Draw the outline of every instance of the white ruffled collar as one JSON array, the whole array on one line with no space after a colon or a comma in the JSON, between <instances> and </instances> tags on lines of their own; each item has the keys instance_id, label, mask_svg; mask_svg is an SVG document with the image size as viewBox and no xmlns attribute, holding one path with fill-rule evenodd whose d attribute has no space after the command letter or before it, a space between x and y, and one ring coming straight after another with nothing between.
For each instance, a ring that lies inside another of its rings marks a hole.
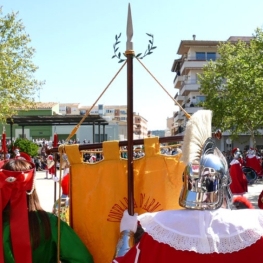
<instances>
[{"instance_id":1,"label":"white ruffled collar","mask_svg":"<svg viewBox=\"0 0 263 263\"><path fill-rule=\"evenodd\" d=\"M258 209L230 210L222 208L214 211L184 210L173 210L142 214L138 218L145 231L157 241L168 245L178 250L183 250L192 251L203 254L216 253L231 253L245 248L255 243L263 236L263 211Z\"/></svg>"}]
</instances>

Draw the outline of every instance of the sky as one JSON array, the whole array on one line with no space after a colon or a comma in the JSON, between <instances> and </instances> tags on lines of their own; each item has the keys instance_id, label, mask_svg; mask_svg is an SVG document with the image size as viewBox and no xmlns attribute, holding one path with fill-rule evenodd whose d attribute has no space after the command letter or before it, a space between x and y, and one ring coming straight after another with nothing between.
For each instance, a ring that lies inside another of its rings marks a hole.
<instances>
[{"instance_id":1,"label":"sky","mask_svg":"<svg viewBox=\"0 0 263 263\"><path fill-rule=\"evenodd\" d=\"M252 36L256 28L263 26L263 0L190 0L186 1L164 0L94 0L47 0L43 1L25 0L2 0L1 6L4 15L11 12L18 12L18 17L24 24L26 32L31 38L31 46L36 49L33 61L39 68L35 75L38 80L45 81L45 84L40 92L36 94L35 100L43 102L76 103L87 106L93 105L110 82L114 80L107 90L99 100L97 104L112 105L127 105L127 67L123 68L117 77L113 80L121 66L117 59L112 59L115 36L121 34L119 48L120 53L126 52L126 33L128 6L130 2L133 24L133 36L132 40L135 54L144 53L148 46L150 38L145 33L154 34L154 43L156 47L151 55L147 56L141 61L145 66L173 98L178 90L173 88L173 81L176 75L171 70L174 60L179 58L177 51L181 40L192 40L192 35L196 34L196 40L218 40L225 41L231 36ZM173 100L135 58L133 64L133 104L134 112L138 113L148 121L148 130L167 129L166 121L177 109Z\"/></svg>"}]
</instances>

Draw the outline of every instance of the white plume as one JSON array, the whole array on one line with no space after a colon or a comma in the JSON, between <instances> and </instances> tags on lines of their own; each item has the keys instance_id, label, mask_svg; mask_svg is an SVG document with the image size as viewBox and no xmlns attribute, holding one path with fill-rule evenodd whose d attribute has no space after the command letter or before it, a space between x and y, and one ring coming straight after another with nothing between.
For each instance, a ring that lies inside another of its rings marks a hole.
<instances>
[{"instance_id":1,"label":"white plume","mask_svg":"<svg viewBox=\"0 0 263 263\"><path fill-rule=\"evenodd\" d=\"M187 165L191 162L199 160L201 156L202 148L205 142L208 138L212 136L211 130L212 122L212 111L210 110L199 110L192 115L188 121L186 125L186 128L184 136L184 140L182 148L182 161Z\"/></svg>"}]
</instances>

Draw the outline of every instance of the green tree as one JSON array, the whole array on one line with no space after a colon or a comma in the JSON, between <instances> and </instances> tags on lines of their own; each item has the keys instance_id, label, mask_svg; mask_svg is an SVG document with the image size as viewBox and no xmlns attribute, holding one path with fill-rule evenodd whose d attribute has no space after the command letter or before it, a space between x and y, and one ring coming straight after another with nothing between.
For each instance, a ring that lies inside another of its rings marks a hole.
<instances>
[{"instance_id":1,"label":"green tree","mask_svg":"<svg viewBox=\"0 0 263 263\"><path fill-rule=\"evenodd\" d=\"M14 142L14 147L19 149L21 152L25 152L26 153L32 157L34 157L38 155L38 152L39 148L37 144L27 139L19 138Z\"/></svg>"},{"instance_id":2,"label":"green tree","mask_svg":"<svg viewBox=\"0 0 263 263\"><path fill-rule=\"evenodd\" d=\"M211 109L213 112L213 126L219 128L223 131L229 131L233 139L237 138L239 134L244 133L249 134L253 141L254 147L256 147L256 142L255 135L257 135L259 129L263 127L263 113L262 115L263 104L263 33L261 29L256 29L253 37L249 44L241 40L236 43L227 42L219 44L218 51L220 57L218 60L210 62L204 66L202 74L199 74L200 86L200 92L206 96L206 100L203 105L205 109Z\"/></svg>"},{"instance_id":3,"label":"green tree","mask_svg":"<svg viewBox=\"0 0 263 263\"><path fill-rule=\"evenodd\" d=\"M18 13L13 12L4 16L1 7L0 9L0 103L1 107L0 114L0 122L5 122L6 118L16 114L18 109L26 110L30 108L34 107L34 99L33 97L37 90L39 90L44 83L35 79L34 78L34 74L38 68L32 61L35 51L35 49L29 46L31 40L28 34L26 34L25 29L21 20L18 20Z\"/></svg>"}]
</instances>

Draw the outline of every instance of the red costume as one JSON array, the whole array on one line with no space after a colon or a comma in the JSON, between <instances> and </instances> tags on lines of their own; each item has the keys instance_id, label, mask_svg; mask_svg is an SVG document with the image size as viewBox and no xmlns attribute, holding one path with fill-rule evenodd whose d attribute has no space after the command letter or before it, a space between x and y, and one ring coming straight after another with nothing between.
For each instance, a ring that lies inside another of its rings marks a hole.
<instances>
[{"instance_id":1,"label":"red costume","mask_svg":"<svg viewBox=\"0 0 263 263\"><path fill-rule=\"evenodd\" d=\"M245 175L242 170L241 165L239 161L235 159L233 159L230 164L230 168L229 170L232 181L230 185L230 187L232 194L237 195L242 195L248 192L248 182Z\"/></svg>"},{"instance_id":2,"label":"red costume","mask_svg":"<svg viewBox=\"0 0 263 263\"><path fill-rule=\"evenodd\" d=\"M254 150L252 149L251 148L248 152L247 156L246 157L246 166L251 168L254 169L257 174L260 174L261 173L261 169L260 158L257 156L256 155Z\"/></svg>"},{"instance_id":3,"label":"red costume","mask_svg":"<svg viewBox=\"0 0 263 263\"><path fill-rule=\"evenodd\" d=\"M235 148L232 150L232 154L236 160L237 159L240 163L242 167L243 166L245 165L243 158L241 154L241 152L239 148Z\"/></svg>"},{"instance_id":4,"label":"red costume","mask_svg":"<svg viewBox=\"0 0 263 263\"><path fill-rule=\"evenodd\" d=\"M56 169L55 168L55 163L53 159L53 156L51 155L50 154L47 158L46 173L46 179L48 179L48 175L51 175L51 179L54 175L55 176Z\"/></svg>"},{"instance_id":5,"label":"red costume","mask_svg":"<svg viewBox=\"0 0 263 263\"><path fill-rule=\"evenodd\" d=\"M117 258L112 262L117 263L139 263L182 262L204 262L223 263L243 262L248 259L255 263L262 262L263 232L263 210L253 209L230 210L222 208L214 211L182 210L163 211L155 213L147 213L139 216L140 223L146 232L138 244L133 247L122 257Z\"/></svg>"}]
</instances>

